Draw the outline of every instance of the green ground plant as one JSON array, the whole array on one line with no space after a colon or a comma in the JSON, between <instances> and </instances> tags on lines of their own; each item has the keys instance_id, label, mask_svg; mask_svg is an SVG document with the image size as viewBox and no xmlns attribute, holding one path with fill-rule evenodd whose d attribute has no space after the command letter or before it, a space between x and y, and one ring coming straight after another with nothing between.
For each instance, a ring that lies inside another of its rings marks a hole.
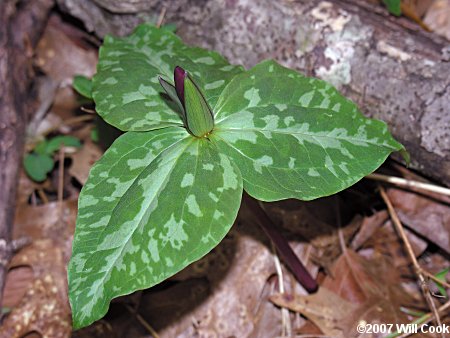
<instances>
[{"instance_id":1,"label":"green ground plant","mask_svg":"<svg viewBox=\"0 0 450 338\"><path fill-rule=\"evenodd\" d=\"M24 169L28 176L33 180L37 182L41 182L45 180L48 174L53 170L55 163L53 156L60 149L63 144L66 147L73 147L78 148L82 146L78 138L68 135L59 135L61 136L56 136L50 139L45 139L38 143L32 152L26 154L23 160Z\"/></svg>"}]
</instances>

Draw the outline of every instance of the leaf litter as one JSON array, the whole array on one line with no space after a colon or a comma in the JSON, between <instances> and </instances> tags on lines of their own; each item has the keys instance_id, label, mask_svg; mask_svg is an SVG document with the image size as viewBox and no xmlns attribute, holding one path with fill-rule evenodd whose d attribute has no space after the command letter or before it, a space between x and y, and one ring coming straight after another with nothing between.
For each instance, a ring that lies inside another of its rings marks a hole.
<instances>
[{"instance_id":1,"label":"leaf litter","mask_svg":"<svg viewBox=\"0 0 450 338\"><path fill-rule=\"evenodd\" d=\"M77 61L88 65L81 73L92 75L96 60L92 46L88 51L66 34L67 30L58 29L62 23L52 19L48 42L42 42L37 62L50 80L58 84L58 90L48 92L54 105L40 122L38 137L51 133L75 135L82 140L83 148L69 156L69 163L65 163L64 200L57 202L57 166L45 182L38 184L21 175L14 233L15 238L27 236L32 238L32 244L17 253L11 263L4 299L9 311L0 330L0 337L21 337L33 332L50 337L151 337L149 326L161 337L279 337L284 325L279 306L291 309L289 317L293 334L326 335L332 337L357 337L355 326L362 321L370 323L408 323L418 318L411 314L429 312L411 269L411 264L393 228L384 207L374 212L372 206L362 210L351 202L356 197L348 198L343 208L351 209L340 228L335 213L335 204L332 200L315 202L287 201L265 205L271 216L280 226L296 252L321 285L317 294L308 295L296 282L288 270L282 268L285 293L280 295L274 253L245 205L241 210L233 230L221 244L208 255L157 287L115 300L105 319L77 332L71 333L70 310L67 299L66 265L69 259L76 214L76 202L80 186L84 184L91 165L101 154L101 148L89 138L94 122L86 120L77 125L65 125L66 120L80 116L80 100L67 85L80 69L61 62L69 58L51 54L61 48L66 54L76 51ZM404 224L415 253L424 269L436 274L448 267L450 226L447 202L414 192L391 188L388 193ZM375 194L374 186L356 187L359 192ZM443 304L445 299L435 297L437 305ZM434 283L430 281L431 290L438 291ZM48 45L49 41L57 45L57 49ZM442 316L442 320L448 323L448 318Z\"/></svg>"}]
</instances>

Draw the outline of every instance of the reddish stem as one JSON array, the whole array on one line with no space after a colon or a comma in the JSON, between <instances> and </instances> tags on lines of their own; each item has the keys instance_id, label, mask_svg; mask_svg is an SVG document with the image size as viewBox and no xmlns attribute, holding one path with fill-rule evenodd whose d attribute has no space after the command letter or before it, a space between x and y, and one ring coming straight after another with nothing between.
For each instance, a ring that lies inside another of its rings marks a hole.
<instances>
[{"instance_id":1,"label":"reddish stem","mask_svg":"<svg viewBox=\"0 0 450 338\"><path fill-rule=\"evenodd\" d=\"M310 274L291 248L288 242L282 235L273 222L261 206L258 201L245 194L246 203L257 218L259 224L263 229L266 234L274 244L285 263L292 272L297 280L309 294L318 290L318 285L315 279Z\"/></svg>"}]
</instances>

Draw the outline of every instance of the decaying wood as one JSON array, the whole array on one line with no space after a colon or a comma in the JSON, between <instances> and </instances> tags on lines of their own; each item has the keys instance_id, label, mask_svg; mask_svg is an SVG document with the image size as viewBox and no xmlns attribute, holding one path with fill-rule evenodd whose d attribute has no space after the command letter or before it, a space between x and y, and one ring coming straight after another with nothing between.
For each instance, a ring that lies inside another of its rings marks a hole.
<instances>
[{"instance_id":1,"label":"decaying wood","mask_svg":"<svg viewBox=\"0 0 450 338\"><path fill-rule=\"evenodd\" d=\"M262 0L175 0L170 2L158 0L113 0L106 2L102 0L58 0L61 8L82 20L88 29L102 36L107 33L122 35L128 34L137 23L151 19L155 21L162 8L167 7L166 22L174 22L186 42L217 50L225 55L230 61L250 67L263 59L274 58L288 66L331 82L345 95L354 100L368 116L385 120L394 134L407 148L411 154L413 167L445 184L450 185L450 63L450 47L447 42L421 30L413 23L387 15L384 9L378 9L359 1L286 0L282 1Z\"/></svg>"},{"instance_id":2,"label":"decaying wood","mask_svg":"<svg viewBox=\"0 0 450 338\"><path fill-rule=\"evenodd\" d=\"M0 308L1 306L1 294L4 284L7 265L14 250L15 243L11 242L11 238L17 182L23 148L25 130L27 118L31 112L31 104L33 100L31 86L33 77L31 63L31 58L33 54L33 47L37 42L46 21L47 15L53 4L53 0L40 0L19 2L11 0L0 1L0 188Z\"/></svg>"}]
</instances>

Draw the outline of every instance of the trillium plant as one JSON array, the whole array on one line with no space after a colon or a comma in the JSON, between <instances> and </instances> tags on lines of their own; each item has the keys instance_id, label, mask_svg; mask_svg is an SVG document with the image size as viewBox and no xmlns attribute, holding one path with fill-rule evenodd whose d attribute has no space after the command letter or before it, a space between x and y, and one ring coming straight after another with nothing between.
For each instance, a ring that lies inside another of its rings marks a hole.
<instances>
[{"instance_id":1,"label":"trillium plant","mask_svg":"<svg viewBox=\"0 0 450 338\"><path fill-rule=\"evenodd\" d=\"M69 290L75 328L83 327L102 317L113 298L158 284L208 253L224 238L235 221L244 191L254 199L270 202L291 198L310 200L333 194L350 186L379 167L392 152L405 150L390 134L385 123L364 117L353 103L324 81L306 77L273 61L263 61L249 70L230 64L218 53L184 45L174 33L149 25L140 25L129 38L106 37L100 52L97 74L93 77L91 94L98 113L105 121L125 132L111 146L93 167L79 197L79 209L71 259L68 270Z\"/></svg>"}]
</instances>

